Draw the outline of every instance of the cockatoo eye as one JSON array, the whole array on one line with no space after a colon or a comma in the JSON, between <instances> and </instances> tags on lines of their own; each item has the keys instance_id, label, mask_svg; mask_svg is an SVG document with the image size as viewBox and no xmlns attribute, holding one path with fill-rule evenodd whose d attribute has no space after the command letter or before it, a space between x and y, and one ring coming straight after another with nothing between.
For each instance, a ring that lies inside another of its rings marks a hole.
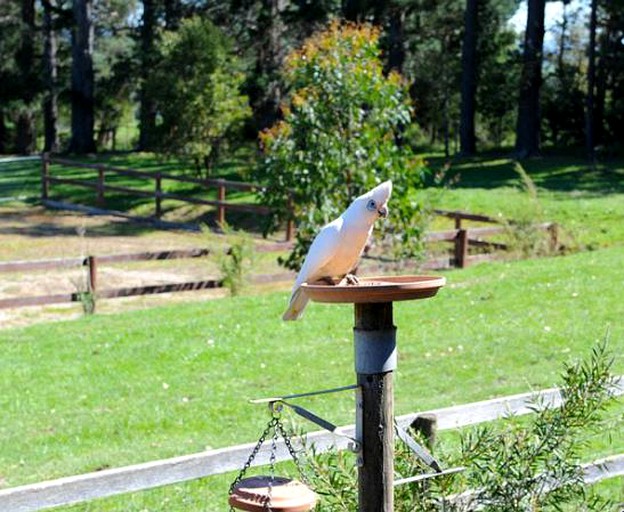
<instances>
[{"instance_id":1,"label":"cockatoo eye","mask_svg":"<svg viewBox=\"0 0 624 512\"><path fill-rule=\"evenodd\" d=\"M372 200L369 200L366 206L367 210L371 211L375 211L377 210L377 206L375 201L371 199Z\"/></svg>"}]
</instances>

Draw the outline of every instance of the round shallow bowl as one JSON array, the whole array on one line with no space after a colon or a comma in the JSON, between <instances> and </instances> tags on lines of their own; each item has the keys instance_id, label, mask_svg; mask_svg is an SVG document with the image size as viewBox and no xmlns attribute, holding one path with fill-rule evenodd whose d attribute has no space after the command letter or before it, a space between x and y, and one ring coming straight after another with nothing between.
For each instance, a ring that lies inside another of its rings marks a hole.
<instances>
[{"instance_id":1,"label":"round shallow bowl","mask_svg":"<svg viewBox=\"0 0 624 512\"><path fill-rule=\"evenodd\" d=\"M235 509L253 512L266 512L265 504L270 496L269 510L277 512L303 512L311 510L315 507L318 499L317 494L300 481L281 477L274 477L269 494L270 476L255 476L241 480L233 489L229 497L229 504Z\"/></svg>"},{"instance_id":2,"label":"round shallow bowl","mask_svg":"<svg viewBox=\"0 0 624 512\"><path fill-rule=\"evenodd\" d=\"M342 282L332 285L321 281L309 284L305 283L301 287L312 301L327 303L376 303L423 299L434 296L446 282L446 278L437 276L408 275L406 276L381 276L360 278L358 284L351 285Z\"/></svg>"}]
</instances>

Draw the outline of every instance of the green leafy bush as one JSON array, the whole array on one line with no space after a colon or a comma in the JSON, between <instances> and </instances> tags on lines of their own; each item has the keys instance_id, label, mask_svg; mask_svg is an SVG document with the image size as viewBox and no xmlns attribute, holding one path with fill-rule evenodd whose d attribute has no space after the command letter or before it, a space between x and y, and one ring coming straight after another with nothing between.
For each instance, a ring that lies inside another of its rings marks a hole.
<instances>
[{"instance_id":1,"label":"green leafy bush","mask_svg":"<svg viewBox=\"0 0 624 512\"><path fill-rule=\"evenodd\" d=\"M164 33L160 47L161 57L146 86L147 93L157 104L158 121L156 131L157 147L166 154L191 158L199 170L203 166L209 172L220 153L239 131L250 114L247 97L238 92L244 79L238 61L232 53L228 39L210 21L195 17L182 22L178 31Z\"/></svg>"},{"instance_id":2,"label":"green leafy bush","mask_svg":"<svg viewBox=\"0 0 624 512\"><path fill-rule=\"evenodd\" d=\"M403 129L411 123L412 112L406 81L395 72L384 76L379 47L379 30L369 25L341 24L334 22L326 30L310 37L300 49L287 56L284 70L285 80L291 91L288 103L282 107L283 119L260 135L264 158L257 177L267 185L262 200L274 210L266 231L275 230L283 220L294 216L298 224L297 245L285 265L291 268L298 267L314 234L321 226L337 217L355 197L388 178L394 182L386 235L401 256L415 255L420 249L419 239L423 227L419 219L420 208L413 192L422 185L425 164L400 140Z\"/></svg>"}]
</instances>

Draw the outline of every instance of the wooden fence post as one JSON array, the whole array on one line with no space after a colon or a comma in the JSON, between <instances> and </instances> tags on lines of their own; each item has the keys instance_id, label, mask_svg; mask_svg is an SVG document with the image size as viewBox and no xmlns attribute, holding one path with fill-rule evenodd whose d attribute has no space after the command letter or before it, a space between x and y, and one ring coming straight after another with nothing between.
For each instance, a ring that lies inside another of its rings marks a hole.
<instances>
[{"instance_id":1,"label":"wooden fence post","mask_svg":"<svg viewBox=\"0 0 624 512\"><path fill-rule=\"evenodd\" d=\"M88 269L88 274L87 291L93 294L95 294L97 290L97 261L95 256L88 256L86 262Z\"/></svg>"},{"instance_id":2,"label":"wooden fence post","mask_svg":"<svg viewBox=\"0 0 624 512\"><path fill-rule=\"evenodd\" d=\"M225 202L226 194L226 189L222 179L219 179L217 194L217 198L220 203L217 208L217 222L219 226L223 226L225 223L225 207L221 203Z\"/></svg>"},{"instance_id":3,"label":"wooden fence post","mask_svg":"<svg viewBox=\"0 0 624 512\"><path fill-rule=\"evenodd\" d=\"M467 266L468 246L468 231L465 229L459 229L456 236L455 241L455 266L459 268L464 268Z\"/></svg>"},{"instance_id":4,"label":"wooden fence post","mask_svg":"<svg viewBox=\"0 0 624 512\"><path fill-rule=\"evenodd\" d=\"M393 375L396 364L396 329L393 324L393 302L386 303L356 303L354 336L355 340L355 360L358 388L356 436L361 445L361 459L358 463L358 490L359 512L392 512L394 508L394 416Z\"/></svg>"},{"instance_id":5,"label":"wooden fence post","mask_svg":"<svg viewBox=\"0 0 624 512\"><path fill-rule=\"evenodd\" d=\"M160 171L155 174L155 218L161 218L162 214L162 208L161 204L162 198L162 175Z\"/></svg>"},{"instance_id":6,"label":"wooden fence post","mask_svg":"<svg viewBox=\"0 0 624 512\"><path fill-rule=\"evenodd\" d=\"M47 200L49 196L49 165L50 167L49 153L42 153L42 168L41 166L42 171L41 182L42 187L41 198L43 200Z\"/></svg>"},{"instance_id":7,"label":"wooden fence post","mask_svg":"<svg viewBox=\"0 0 624 512\"><path fill-rule=\"evenodd\" d=\"M455 229L458 230L462 229L461 222L462 224L462 218L460 214L455 214L454 217L455 225Z\"/></svg>"},{"instance_id":8,"label":"wooden fence post","mask_svg":"<svg viewBox=\"0 0 624 512\"><path fill-rule=\"evenodd\" d=\"M97 197L96 201L99 207L105 205L105 196L104 198L105 190L105 168L102 166L98 166L97 170L98 172L97 193Z\"/></svg>"}]
</instances>

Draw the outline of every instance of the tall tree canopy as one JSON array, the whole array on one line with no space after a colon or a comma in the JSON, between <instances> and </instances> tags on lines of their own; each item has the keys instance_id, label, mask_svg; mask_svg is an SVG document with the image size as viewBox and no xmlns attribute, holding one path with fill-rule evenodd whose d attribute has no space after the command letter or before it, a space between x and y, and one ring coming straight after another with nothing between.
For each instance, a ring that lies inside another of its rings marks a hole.
<instances>
[{"instance_id":1,"label":"tall tree canopy","mask_svg":"<svg viewBox=\"0 0 624 512\"><path fill-rule=\"evenodd\" d=\"M313 2L294 0L7 0L0 3L0 49L5 57L0 65L0 150L27 153L37 149L86 151L115 147L118 126L138 124L138 136L131 141L140 149L155 149L157 126L162 120L153 99L146 92L147 82L164 57L159 51L164 33L177 33L188 19L198 16L231 35L232 53L243 76L241 90L248 98L253 115L246 120L246 138L251 141L260 130L280 120L280 106L290 92L281 72L285 56L331 20L348 19L377 26L384 74L396 69L408 79L417 114L414 123L401 129L403 140L415 146L444 144L447 155L460 150L467 154L487 148L515 143L517 153L528 156L538 153L541 145L580 145L591 134L593 147L615 149L624 137L622 125L623 3L594 1L593 18L589 18L588 0L580 12L566 11L563 21L551 29L555 43L543 48L545 0L528 0L527 29L516 35L508 23L520 4L520 0L386 0L377 3L367 0L322 0ZM591 26L594 43L588 47Z\"/></svg>"}]
</instances>

